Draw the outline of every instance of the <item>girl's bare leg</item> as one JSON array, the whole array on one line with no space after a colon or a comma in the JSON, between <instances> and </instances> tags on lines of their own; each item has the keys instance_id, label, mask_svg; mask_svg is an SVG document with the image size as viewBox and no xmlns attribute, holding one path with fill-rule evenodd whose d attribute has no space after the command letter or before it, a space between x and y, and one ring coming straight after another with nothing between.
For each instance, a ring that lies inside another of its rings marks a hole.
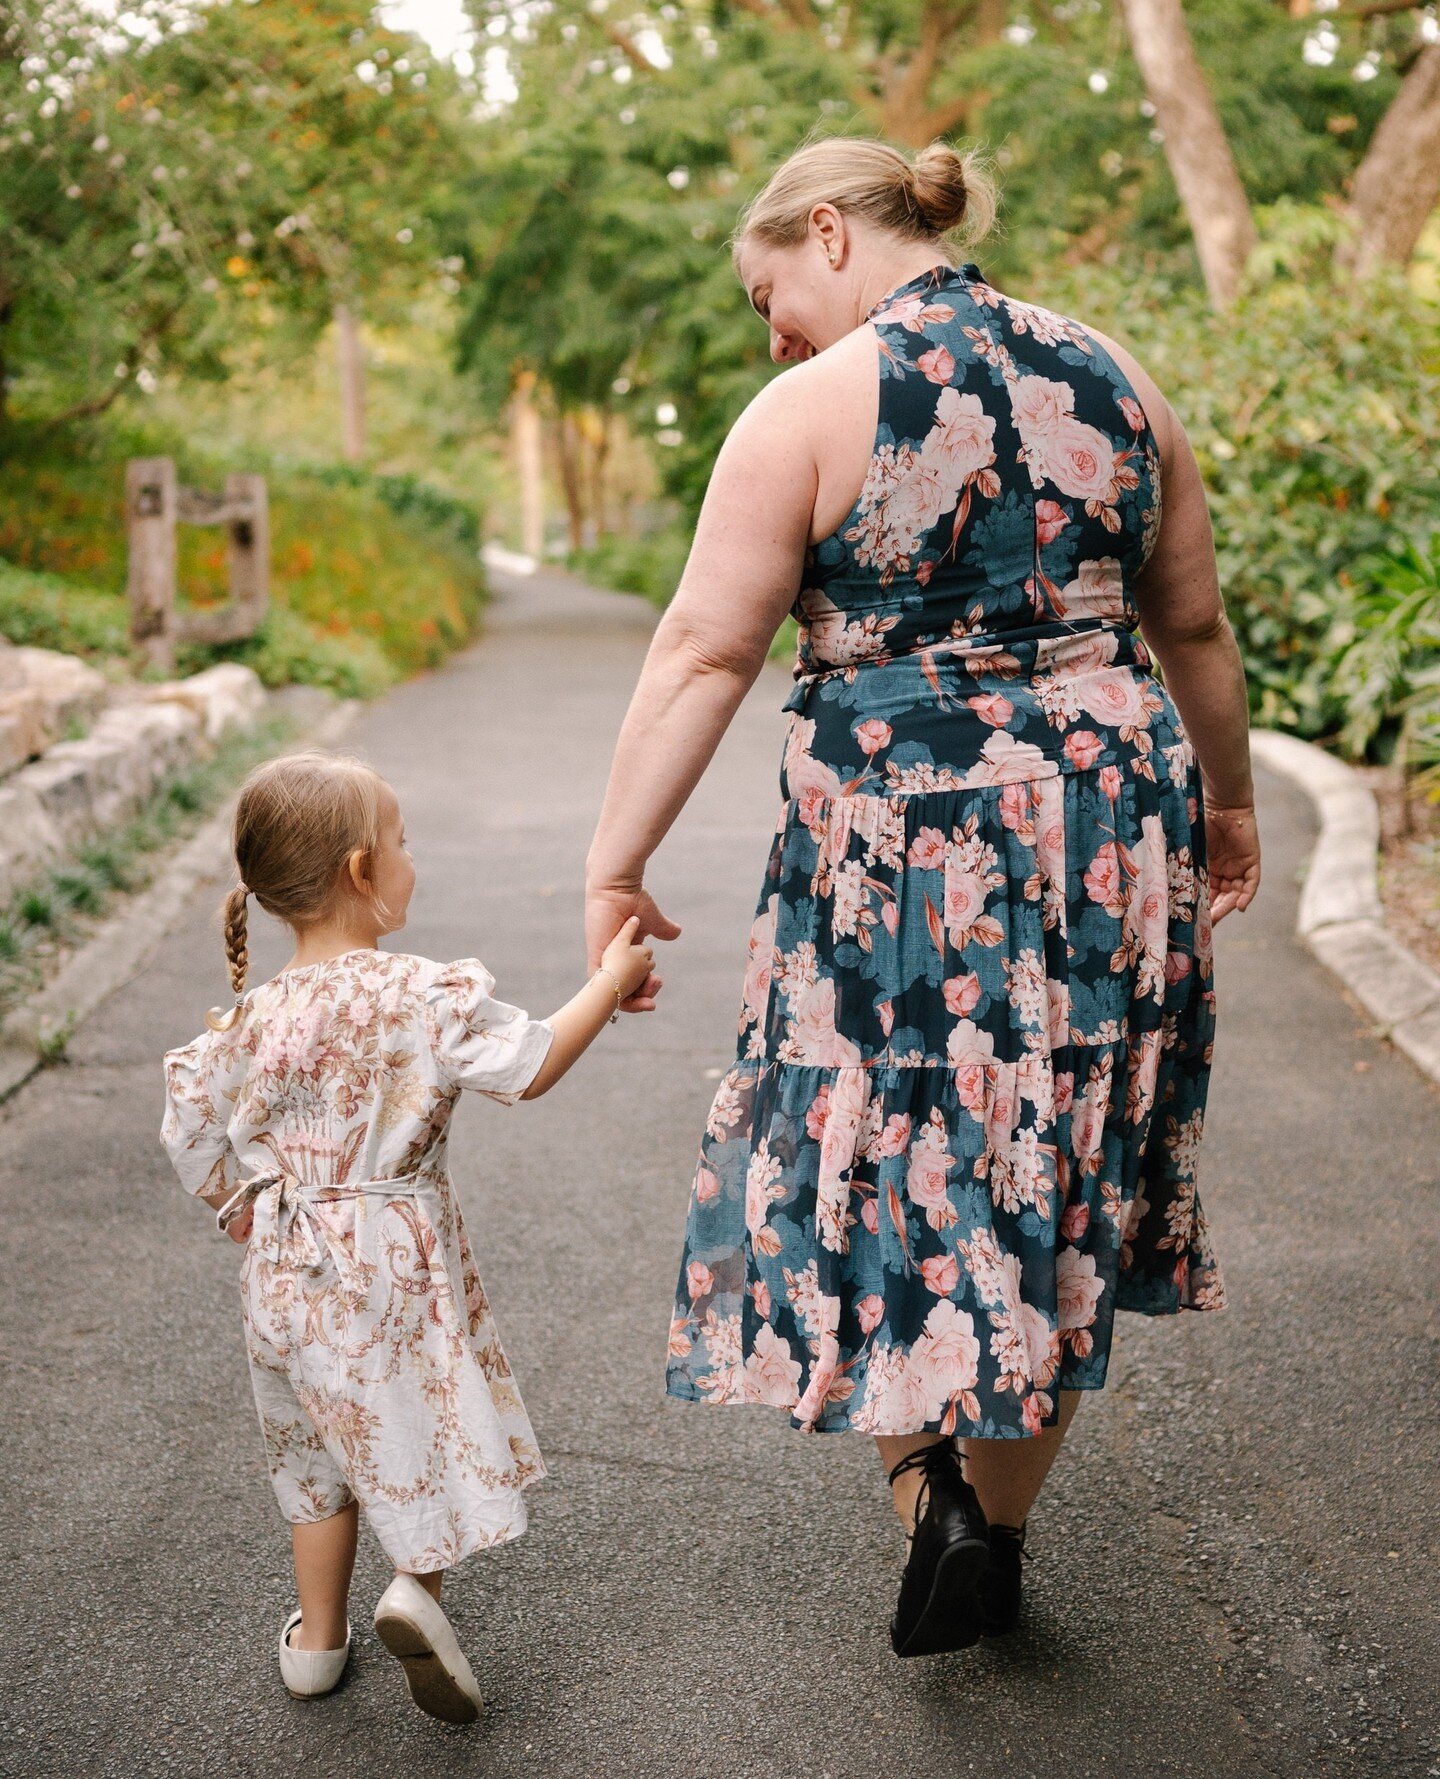
<instances>
[{"instance_id":1,"label":"girl's bare leg","mask_svg":"<svg viewBox=\"0 0 1440 1779\"><path fill-rule=\"evenodd\" d=\"M356 1550L358 1527L358 1505L353 1501L333 1516L313 1523L292 1525L292 1545L302 1622L291 1635L291 1646L303 1650L337 1650L344 1646L347 1636L347 1601Z\"/></svg>"},{"instance_id":2,"label":"girl's bare leg","mask_svg":"<svg viewBox=\"0 0 1440 1779\"><path fill-rule=\"evenodd\" d=\"M437 1603L440 1601L442 1584L445 1571L440 1570L424 1574L414 1574L412 1578L418 1582L431 1596Z\"/></svg>"},{"instance_id":3,"label":"girl's bare leg","mask_svg":"<svg viewBox=\"0 0 1440 1779\"><path fill-rule=\"evenodd\" d=\"M989 1523L1020 1528L1040 1492L1084 1392L1060 1390L1057 1422L1034 1436L1017 1439L968 1439L963 1442L966 1475L977 1494Z\"/></svg>"}]
</instances>

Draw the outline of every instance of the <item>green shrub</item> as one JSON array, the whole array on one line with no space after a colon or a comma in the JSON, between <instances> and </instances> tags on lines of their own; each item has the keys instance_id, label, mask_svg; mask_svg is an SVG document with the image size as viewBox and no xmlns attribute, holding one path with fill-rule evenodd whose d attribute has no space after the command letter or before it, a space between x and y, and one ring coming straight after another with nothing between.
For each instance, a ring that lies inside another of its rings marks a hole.
<instances>
[{"instance_id":1,"label":"green shrub","mask_svg":"<svg viewBox=\"0 0 1440 1779\"><path fill-rule=\"evenodd\" d=\"M275 687L296 683L321 687L346 697L366 699L378 695L396 682L401 674L377 641L353 632L330 632L284 608L272 607L261 630L245 642L204 650L181 647L177 661L182 672L194 671L217 657L237 661L252 668L266 686Z\"/></svg>"},{"instance_id":2,"label":"green shrub","mask_svg":"<svg viewBox=\"0 0 1440 1779\"><path fill-rule=\"evenodd\" d=\"M1039 299L1090 322L1132 349L1158 383L1185 424L1205 480L1226 604L1245 659L1254 719L1313 738L1336 737L1346 724L1345 698L1333 675L1338 654L1354 635L1358 606L1380 563L1404 554L1409 540L1428 532L1440 510L1440 467L1433 444L1440 431L1440 309L1396 278L1379 278L1361 288L1341 285L1294 220L1282 218L1260 259L1274 274L1252 285L1230 316L1215 316L1197 291L1159 277L1092 267L1047 284Z\"/></svg>"},{"instance_id":3,"label":"green shrub","mask_svg":"<svg viewBox=\"0 0 1440 1779\"><path fill-rule=\"evenodd\" d=\"M1434 532L1425 548L1412 543L1404 551L1376 561L1354 604L1351 639L1341 647L1334 661L1334 689L1346 716L1339 738L1343 748L1357 758L1385 750L1433 796L1440 799L1440 531Z\"/></svg>"},{"instance_id":4,"label":"green shrub","mask_svg":"<svg viewBox=\"0 0 1440 1779\"><path fill-rule=\"evenodd\" d=\"M388 477L345 466L316 468L269 465L272 618L264 633L239 648L184 652L187 669L220 657L249 661L270 685L298 680L361 696L437 663L469 638L483 604L486 584L477 552L482 523L475 509L411 477ZM123 491L125 457L158 448L175 456L182 483L220 487L225 467L187 452L169 439L147 440L115 426L46 440L8 433L11 453L0 466L5 492L0 514L0 562L0 633L86 655L121 655L128 647ZM178 577L183 600L206 609L227 599L228 549L223 528L180 526L178 537Z\"/></svg>"},{"instance_id":5,"label":"green shrub","mask_svg":"<svg viewBox=\"0 0 1440 1779\"><path fill-rule=\"evenodd\" d=\"M56 575L26 571L0 559L0 634L17 644L47 648L87 657L122 657L128 649L128 617L124 603L113 596L70 585Z\"/></svg>"},{"instance_id":6,"label":"green shrub","mask_svg":"<svg viewBox=\"0 0 1440 1779\"><path fill-rule=\"evenodd\" d=\"M688 555L691 532L677 521L653 532L637 536L608 535L586 550L574 553L569 561L575 572L613 590L637 594L662 607L668 604L678 584Z\"/></svg>"}]
</instances>

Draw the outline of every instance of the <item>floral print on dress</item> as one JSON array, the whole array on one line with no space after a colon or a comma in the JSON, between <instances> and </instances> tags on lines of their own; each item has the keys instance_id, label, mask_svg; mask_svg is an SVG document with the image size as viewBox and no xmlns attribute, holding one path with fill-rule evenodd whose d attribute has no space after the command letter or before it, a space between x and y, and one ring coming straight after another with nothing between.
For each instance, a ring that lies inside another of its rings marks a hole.
<instances>
[{"instance_id":1,"label":"floral print on dress","mask_svg":"<svg viewBox=\"0 0 1440 1779\"><path fill-rule=\"evenodd\" d=\"M885 298L871 317L879 346L880 408L871 467L852 513L807 558L777 826L749 943L735 1062L718 1086L700 1149L669 1343L668 1391L683 1399L784 1407L800 1429L1028 1437L1056 1419L1058 1391L1103 1385L1116 1308L1159 1314L1222 1307L1223 1290L1195 1184L1215 1022L1199 777L1191 745L1139 639L1132 587L1159 534L1161 463L1137 393L1102 345L1077 322L1002 296L969 266L934 268Z\"/></svg>"},{"instance_id":2,"label":"floral print on dress","mask_svg":"<svg viewBox=\"0 0 1440 1779\"><path fill-rule=\"evenodd\" d=\"M450 1116L463 1089L512 1104L532 1081L554 1036L550 1026L493 997L494 978L477 959L442 965L414 956L359 949L324 962L285 971L249 994L232 1029L208 1033L164 1058L168 1101L161 1136L186 1190L196 1194L262 1181L240 1277L246 1346L267 1461L281 1510L292 1523L324 1519L357 1498L395 1567L421 1573L452 1566L477 1549L505 1542L526 1529L522 1491L545 1471L496 1329L447 1171Z\"/></svg>"}]
</instances>

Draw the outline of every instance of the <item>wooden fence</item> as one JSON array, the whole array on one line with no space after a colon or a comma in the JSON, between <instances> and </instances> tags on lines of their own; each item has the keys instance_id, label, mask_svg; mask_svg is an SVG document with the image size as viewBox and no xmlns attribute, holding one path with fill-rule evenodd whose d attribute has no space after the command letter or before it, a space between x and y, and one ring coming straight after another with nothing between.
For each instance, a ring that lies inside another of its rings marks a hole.
<instances>
[{"instance_id":1,"label":"wooden fence","mask_svg":"<svg viewBox=\"0 0 1440 1779\"><path fill-rule=\"evenodd\" d=\"M261 475L240 473L228 475L223 493L218 495L179 486L172 458L131 459L127 466L126 511L128 550L128 586L132 640L143 664L167 673L174 669L176 643L182 640L213 644L243 639L255 633L265 618L269 602L269 525L266 483ZM229 600L223 607L185 611L177 606L176 523L226 526L229 534Z\"/></svg>"}]
</instances>

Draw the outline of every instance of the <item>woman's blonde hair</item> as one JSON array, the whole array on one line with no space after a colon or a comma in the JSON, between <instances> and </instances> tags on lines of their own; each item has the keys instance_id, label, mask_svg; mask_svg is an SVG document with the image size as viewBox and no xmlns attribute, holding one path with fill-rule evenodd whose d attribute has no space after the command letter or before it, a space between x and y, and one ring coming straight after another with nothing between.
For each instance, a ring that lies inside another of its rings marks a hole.
<instances>
[{"instance_id":1,"label":"woman's blonde hair","mask_svg":"<svg viewBox=\"0 0 1440 1779\"><path fill-rule=\"evenodd\" d=\"M747 237L786 248L804 240L813 208L823 202L905 240L937 240L956 231L967 245L984 237L994 219L997 199L995 185L981 157L974 150L961 154L944 141L934 141L911 161L882 140L835 136L803 145L784 162L743 212L732 243L736 260Z\"/></svg>"},{"instance_id":2,"label":"woman's blonde hair","mask_svg":"<svg viewBox=\"0 0 1440 1779\"><path fill-rule=\"evenodd\" d=\"M227 1011L212 1010L206 1020L211 1029L226 1030L237 1018L248 972L247 900L251 894L266 912L297 930L323 917L335 902L343 869L355 853L372 854L379 843L384 779L360 760L309 749L268 762L252 771L241 786L233 826L233 845L240 881L222 903L221 918L235 1006Z\"/></svg>"}]
</instances>

